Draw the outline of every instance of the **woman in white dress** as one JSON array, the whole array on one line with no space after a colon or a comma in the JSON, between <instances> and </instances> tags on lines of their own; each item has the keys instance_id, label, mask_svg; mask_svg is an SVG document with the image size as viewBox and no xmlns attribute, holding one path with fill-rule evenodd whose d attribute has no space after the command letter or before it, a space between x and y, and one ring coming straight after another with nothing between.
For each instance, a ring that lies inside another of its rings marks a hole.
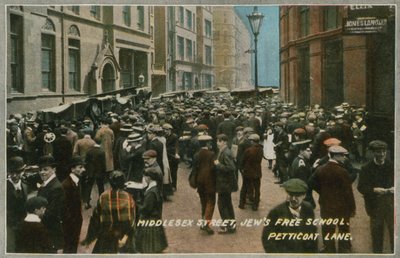
<instances>
[{"instance_id":1,"label":"woman in white dress","mask_svg":"<svg viewBox=\"0 0 400 258\"><path fill-rule=\"evenodd\" d=\"M268 168L271 169L272 169L272 164L276 157L274 148L275 146L273 142L274 135L272 129L273 128L267 128L265 133L264 135L264 139L263 148L264 158L267 159L268 163Z\"/></svg>"}]
</instances>

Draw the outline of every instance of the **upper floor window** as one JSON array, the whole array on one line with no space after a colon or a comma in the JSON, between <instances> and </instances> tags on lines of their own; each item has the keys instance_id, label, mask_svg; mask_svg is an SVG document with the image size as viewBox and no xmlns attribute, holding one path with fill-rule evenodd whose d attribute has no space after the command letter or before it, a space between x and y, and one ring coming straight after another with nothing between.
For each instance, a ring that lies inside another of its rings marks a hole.
<instances>
[{"instance_id":1,"label":"upper floor window","mask_svg":"<svg viewBox=\"0 0 400 258\"><path fill-rule=\"evenodd\" d=\"M69 44L69 50L68 48L69 54L69 88L78 91L80 91L80 41L77 39L71 39L71 38L68 40Z\"/></svg>"},{"instance_id":2,"label":"upper floor window","mask_svg":"<svg viewBox=\"0 0 400 258\"><path fill-rule=\"evenodd\" d=\"M137 9L138 17L137 26L138 24L138 29L142 31L144 30L144 6L138 6Z\"/></svg>"},{"instance_id":3,"label":"upper floor window","mask_svg":"<svg viewBox=\"0 0 400 258\"><path fill-rule=\"evenodd\" d=\"M186 59L189 61L193 61L193 42L191 40L187 39L186 40Z\"/></svg>"},{"instance_id":4,"label":"upper floor window","mask_svg":"<svg viewBox=\"0 0 400 258\"><path fill-rule=\"evenodd\" d=\"M325 31L338 28L340 23L340 19L339 15L338 8L337 6L327 6L323 8L324 22L324 31Z\"/></svg>"},{"instance_id":5,"label":"upper floor window","mask_svg":"<svg viewBox=\"0 0 400 258\"><path fill-rule=\"evenodd\" d=\"M192 21L192 12L190 10L186 10L186 28L191 29L192 29L193 24Z\"/></svg>"},{"instance_id":6,"label":"upper floor window","mask_svg":"<svg viewBox=\"0 0 400 258\"><path fill-rule=\"evenodd\" d=\"M211 38L212 32L212 30L211 21L210 21L206 19L205 22L205 36L209 38Z\"/></svg>"},{"instance_id":7,"label":"upper floor window","mask_svg":"<svg viewBox=\"0 0 400 258\"><path fill-rule=\"evenodd\" d=\"M55 36L50 34L42 34L41 39L41 60L42 82L42 89L46 89L50 91L55 91Z\"/></svg>"},{"instance_id":8,"label":"upper floor window","mask_svg":"<svg viewBox=\"0 0 400 258\"><path fill-rule=\"evenodd\" d=\"M11 70L11 88L12 92L23 92L23 78L22 74L23 64L23 36L22 31L23 25L22 16L10 14L10 36L11 40L10 45L11 51L10 56L11 62L10 61Z\"/></svg>"},{"instance_id":9,"label":"upper floor window","mask_svg":"<svg viewBox=\"0 0 400 258\"><path fill-rule=\"evenodd\" d=\"M182 27L184 24L184 9L181 5L179 8L179 23Z\"/></svg>"},{"instance_id":10,"label":"upper floor window","mask_svg":"<svg viewBox=\"0 0 400 258\"><path fill-rule=\"evenodd\" d=\"M68 6L68 9L74 13L78 15L79 15L80 11L80 7L78 6Z\"/></svg>"},{"instance_id":11,"label":"upper floor window","mask_svg":"<svg viewBox=\"0 0 400 258\"><path fill-rule=\"evenodd\" d=\"M130 6L123 6L123 7L122 11L124 24L127 26L130 26L131 24L131 15Z\"/></svg>"},{"instance_id":12,"label":"upper floor window","mask_svg":"<svg viewBox=\"0 0 400 258\"><path fill-rule=\"evenodd\" d=\"M309 35L310 25L310 7L308 6L301 6L300 8L299 6L300 16L300 37L303 37Z\"/></svg>"},{"instance_id":13,"label":"upper floor window","mask_svg":"<svg viewBox=\"0 0 400 258\"><path fill-rule=\"evenodd\" d=\"M96 19L98 19L99 21L100 17L100 6L92 6L94 5L90 6L90 15Z\"/></svg>"},{"instance_id":14,"label":"upper floor window","mask_svg":"<svg viewBox=\"0 0 400 258\"><path fill-rule=\"evenodd\" d=\"M212 50L211 46L207 46L206 44L205 49L205 60L207 65L211 65L212 63Z\"/></svg>"},{"instance_id":15,"label":"upper floor window","mask_svg":"<svg viewBox=\"0 0 400 258\"><path fill-rule=\"evenodd\" d=\"M184 39L182 37L178 36L178 58L176 59L183 60L184 58Z\"/></svg>"}]
</instances>

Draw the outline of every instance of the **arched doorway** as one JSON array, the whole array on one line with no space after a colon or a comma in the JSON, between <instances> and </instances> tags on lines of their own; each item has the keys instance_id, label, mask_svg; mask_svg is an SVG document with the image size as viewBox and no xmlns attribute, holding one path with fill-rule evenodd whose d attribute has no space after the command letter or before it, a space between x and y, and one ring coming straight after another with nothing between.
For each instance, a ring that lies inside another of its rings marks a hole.
<instances>
[{"instance_id":1,"label":"arched doorway","mask_svg":"<svg viewBox=\"0 0 400 258\"><path fill-rule=\"evenodd\" d=\"M102 79L102 88L103 92L107 92L115 90L115 79L116 81L115 75L115 71L113 67L110 63L108 63L104 66L103 70Z\"/></svg>"}]
</instances>

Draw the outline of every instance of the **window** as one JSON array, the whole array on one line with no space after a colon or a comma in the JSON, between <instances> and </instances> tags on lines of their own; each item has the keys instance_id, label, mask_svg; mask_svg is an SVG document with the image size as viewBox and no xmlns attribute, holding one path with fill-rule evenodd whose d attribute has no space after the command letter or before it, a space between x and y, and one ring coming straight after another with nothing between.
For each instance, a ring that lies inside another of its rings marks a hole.
<instances>
[{"instance_id":1,"label":"window","mask_svg":"<svg viewBox=\"0 0 400 258\"><path fill-rule=\"evenodd\" d=\"M207 20L205 20L205 36L209 38L211 38L212 32L212 30L211 21Z\"/></svg>"},{"instance_id":2,"label":"window","mask_svg":"<svg viewBox=\"0 0 400 258\"><path fill-rule=\"evenodd\" d=\"M23 92L23 82L22 78L23 78L22 74L23 58L22 60L23 52L23 47L22 42L23 44L22 31L22 17L20 16L10 14L10 21L11 53L10 52L11 58L11 63L10 61L11 69L11 88L12 92Z\"/></svg>"},{"instance_id":3,"label":"window","mask_svg":"<svg viewBox=\"0 0 400 258\"><path fill-rule=\"evenodd\" d=\"M310 15L309 10L310 10L308 6L303 6L301 7L300 8L300 37L303 37L308 35L309 34L310 22Z\"/></svg>"},{"instance_id":4,"label":"window","mask_svg":"<svg viewBox=\"0 0 400 258\"><path fill-rule=\"evenodd\" d=\"M123 88L129 87L132 86L132 69L132 52L126 49L121 49L119 52L119 62L121 70L121 76Z\"/></svg>"},{"instance_id":5,"label":"window","mask_svg":"<svg viewBox=\"0 0 400 258\"><path fill-rule=\"evenodd\" d=\"M192 12L190 10L186 10L186 28L188 29L192 29L193 24L192 23Z\"/></svg>"},{"instance_id":6,"label":"window","mask_svg":"<svg viewBox=\"0 0 400 258\"><path fill-rule=\"evenodd\" d=\"M186 60L191 61L193 61L193 44L191 40L187 39L186 40Z\"/></svg>"},{"instance_id":7,"label":"window","mask_svg":"<svg viewBox=\"0 0 400 258\"><path fill-rule=\"evenodd\" d=\"M184 58L184 39L182 37L178 36L178 58L179 60L183 60Z\"/></svg>"},{"instance_id":8,"label":"window","mask_svg":"<svg viewBox=\"0 0 400 258\"><path fill-rule=\"evenodd\" d=\"M41 39L42 46L41 51L41 58L42 80L42 88L45 89L52 91L55 91L55 36L53 35L46 34L42 34Z\"/></svg>"},{"instance_id":9,"label":"window","mask_svg":"<svg viewBox=\"0 0 400 258\"><path fill-rule=\"evenodd\" d=\"M127 26L130 26L131 24L131 15L130 6L123 6L123 7L122 11L124 24Z\"/></svg>"},{"instance_id":10,"label":"window","mask_svg":"<svg viewBox=\"0 0 400 258\"><path fill-rule=\"evenodd\" d=\"M96 19L99 20L100 18L100 6L90 6L90 15Z\"/></svg>"},{"instance_id":11,"label":"window","mask_svg":"<svg viewBox=\"0 0 400 258\"><path fill-rule=\"evenodd\" d=\"M137 26L138 24L138 29L142 31L144 30L144 6L138 6L137 9L138 15L138 19Z\"/></svg>"},{"instance_id":12,"label":"window","mask_svg":"<svg viewBox=\"0 0 400 258\"><path fill-rule=\"evenodd\" d=\"M80 91L80 41L76 39L69 39L69 88L78 91Z\"/></svg>"},{"instance_id":13,"label":"window","mask_svg":"<svg viewBox=\"0 0 400 258\"><path fill-rule=\"evenodd\" d=\"M184 9L181 5L181 7L179 7L179 22L182 27L184 24Z\"/></svg>"},{"instance_id":14,"label":"window","mask_svg":"<svg viewBox=\"0 0 400 258\"><path fill-rule=\"evenodd\" d=\"M68 9L74 13L78 15L79 15L80 9L80 7L78 6L68 6Z\"/></svg>"},{"instance_id":15,"label":"window","mask_svg":"<svg viewBox=\"0 0 400 258\"><path fill-rule=\"evenodd\" d=\"M207 46L206 44L205 49L205 60L207 65L211 65L212 63L212 51L211 46Z\"/></svg>"},{"instance_id":16,"label":"window","mask_svg":"<svg viewBox=\"0 0 400 258\"><path fill-rule=\"evenodd\" d=\"M338 13L338 7L334 6L328 6L323 8L324 16L324 29L325 31L333 29L338 28L340 19L339 20Z\"/></svg>"}]
</instances>

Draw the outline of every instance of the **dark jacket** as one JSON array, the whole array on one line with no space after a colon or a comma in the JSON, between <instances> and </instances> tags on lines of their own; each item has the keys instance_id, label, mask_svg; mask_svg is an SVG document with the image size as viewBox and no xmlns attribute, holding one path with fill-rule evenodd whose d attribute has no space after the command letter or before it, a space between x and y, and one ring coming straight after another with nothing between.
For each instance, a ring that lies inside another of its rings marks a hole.
<instances>
[{"instance_id":1,"label":"dark jacket","mask_svg":"<svg viewBox=\"0 0 400 258\"><path fill-rule=\"evenodd\" d=\"M85 174L90 178L100 178L104 176L106 172L106 164L105 153L103 149L99 146L94 146L87 152L86 157Z\"/></svg>"},{"instance_id":2,"label":"dark jacket","mask_svg":"<svg viewBox=\"0 0 400 258\"><path fill-rule=\"evenodd\" d=\"M21 182L21 188L22 188L20 193L17 193L13 185L10 181L7 180L7 225L13 227L17 226L18 223L22 222L26 215L25 204L27 197L28 191L28 187L25 183Z\"/></svg>"},{"instance_id":3,"label":"dark jacket","mask_svg":"<svg viewBox=\"0 0 400 258\"><path fill-rule=\"evenodd\" d=\"M238 190L237 176L236 172L236 168L232 154L231 150L227 146L223 151L219 153L218 158L219 163L216 167L216 192L221 193L229 193L234 192Z\"/></svg>"},{"instance_id":4,"label":"dark jacket","mask_svg":"<svg viewBox=\"0 0 400 258\"><path fill-rule=\"evenodd\" d=\"M47 185L38 189L38 195L47 199L48 203L42 222L46 227L49 233L50 239L52 239L56 249L63 249L63 238L62 219L64 210L65 200L65 196L64 191L61 184L57 178L53 178Z\"/></svg>"},{"instance_id":5,"label":"dark jacket","mask_svg":"<svg viewBox=\"0 0 400 258\"><path fill-rule=\"evenodd\" d=\"M321 209L321 218L346 218L354 216L355 212L355 201L352 188L352 184L348 172L342 166L334 162L330 161L322 166L318 167L315 173L311 177L309 181L309 186L314 190L319 193L319 202Z\"/></svg>"},{"instance_id":6,"label":"dark jacket","mask_svg":"<svg viewBox=\"0 0 400 258\"><path fill-rule=\"evenodd\" d=\"M163 150L164 146L163 146L162 142L161 142L156 138L152 140L147 142L147 150L155 150L157 153L157 162L160 167L163 174L164 174L163 159Z\"/></svg>"},{"instance_id":7,"label":"dark jacket","mask_svg":"<svg viewBox=\"0 0 400 258\"><path fill-rule=\"evenodd\" d=\"M386 188L384 189L390 188L394 186L394 164L387 159L383 165L377 165L373 160L362 166L358 186L358 191L363 195L365 202L365 207L366 211L369 216L373 216L382 210L381 207L387 206L386 207L390 206L394 208L394 194L389 193L382 195L378 195L374 193L373 188L377 187Z\"/></svg>"},{"instance_id":8,"label":"dark jacket","mask_svg":"<svg viewBox=\"0 0 400 258\"><path fill-rule=\"evenodd\" d=\"M216 193L216 178L214 160L214 152L207 149L200 149L195 155L194 157L192 170L196 171L197 175L196 179L198 192L211 193ZM191 172L194 173L194 171Z\"/></svg>"},{"instance_id":9,"label":"dark jacket","mask_svg":"<svg viewBox=\"0 0 400 258\"><path fill-rule=\"evenodd\" d=\"M53 247L53 245L48 232L45 226L40 222L29 222L23 221L18 227L16 234L16 253L54 253L57 251Z\"/></svg>"},{"instance_id":10,"label":"dark jacket","mask_svg":"<svg viewBox=\"0 0 400 258\"><path fill-rule=\"evenodd\" d=\"M251 179L261 178L262 175L261 164L263 156L263 146L257 143L254 143L254 144L245 150L243 157L243 175L244 177L253 178Z\"/></svg>"},{"instance_id":11,"label":"dark jacket","mask_svg":"<svg viewBox=\"0 0 400 258\"><path fill-rule=\"evenodd\" d=\"M76 253L78 245L81 228L83 219L82 218L82 203L81 199L80 188L75 184L70 176L69 176L62 182L62 186L65 194L65 209L63 213L63 222L64 244L64 253Z\"/></svg>"},{"instance_id":12,"label":"dark jacket","mask_svg":"<svg viewBox=\"0 0 400 258\"><path fill-rule=\"evenodd\" d=\"M264 226L262 234L262 241L264 249L266 253L313 253L317 252L317 240L288 240L287 238L284 240L275 240L272 238L268 239L271 233L294 233L311 234L315 234L317 231L315 226L311 222L310 225L306 225L308 219L314 219L314 214L313 209L309 203L305 202L301 204L300 216L299 219L302 219L300 225L291 227L287 226L275 225L278 219L293 219L295 218L289 209L288 203L284 202L271 210L267 217L269 224Z\"/></svg>"}]
</instances>

